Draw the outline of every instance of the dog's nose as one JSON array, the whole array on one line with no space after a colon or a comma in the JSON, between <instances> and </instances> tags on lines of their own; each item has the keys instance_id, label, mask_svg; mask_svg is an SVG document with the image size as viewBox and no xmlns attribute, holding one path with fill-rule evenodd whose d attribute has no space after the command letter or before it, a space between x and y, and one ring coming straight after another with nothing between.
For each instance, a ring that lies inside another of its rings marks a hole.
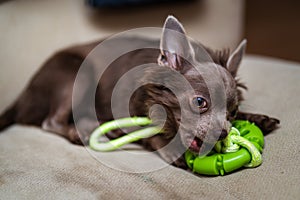
<instances>
[{"instance_id":1,"label":"dog's nose","mask_svg":"<svg viewBox=\"0 0 300 200\"><path fill-rule=\"evenodd\" d=\"M223 129L221 132L220 136L219 136L218 140L221 140L227 137L228 133L227 130Z\"/></svg>"}]
</instances>

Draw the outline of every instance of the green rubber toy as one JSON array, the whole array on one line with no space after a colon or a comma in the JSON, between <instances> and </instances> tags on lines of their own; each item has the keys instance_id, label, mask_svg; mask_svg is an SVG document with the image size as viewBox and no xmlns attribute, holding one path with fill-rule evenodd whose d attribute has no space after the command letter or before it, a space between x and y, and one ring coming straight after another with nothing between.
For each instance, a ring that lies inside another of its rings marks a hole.
<instances>
[{"instance_id":1,"label":"green rubber toy","mask_svg":"<svg viewBox=\"0 0 300 200\"><path fill-rule=\"evenodd\" d=\"M223 175L234 171L242 167L255 167L259 166L262 162L262 157L261 155L264 144L264 138L261 130L254 124L247 121L237 120L232 123L233 127L230 132L228 136L223 141L219 141L215 146L214 150L205 157L200 157L194 154L188 150L185 154L185 158L188 166L194 172L205 175Z\"/></svg>"},{"instance_id":2,"label":"green rubber toy","mask_svg":"<svg viewBox=\"0 0 300 200\"><path fill-rule=\"evenodd\" d=\"M264 138L262 132L255 124L242 120L237 120L232 123L232 128L228 136L223 140L217 142L213 150L207 155L202 158L188 150L185 153L185 157L188 167L192 169L193 172L205 175L223 175L234 171L242 167L258 167L262 162L262 157L261 155L264 144ZM112 151L117 149L126 144L137 141L143 138L147 138L163 132L161 128L156 126L151 126L129 133L126 135L108 142L99 142L100 137L110 131L115 129L136 126L144 126L151 125L152 121L146 117L130 117L115 120L105 123L93 131L90 138L89 143L90 148L96 151Z\"/></svg>"},{"instance_id":3,"label":"green rubber toy","mask_svg":"<svg viewBox=\"0 0 300 200\"><path fill-rule=\"evenodd\" d=\"M139 140L143 138L147 138L157 134L161 133L161 128L157 127L149 127L139 130L135 131L124 136L113 140L111 140L108 142L102 143L98 141L100 137L110 131L121 128L137 126L144 126L152 124L152 122L149 118L145 117L130 117L128 118L124 118L111 121L104 123L99 127L93 131L89 140L89 144L90 148L96 151L110 151L115 150L126 144L134 142Z\"/></svg>"}]
</instances>

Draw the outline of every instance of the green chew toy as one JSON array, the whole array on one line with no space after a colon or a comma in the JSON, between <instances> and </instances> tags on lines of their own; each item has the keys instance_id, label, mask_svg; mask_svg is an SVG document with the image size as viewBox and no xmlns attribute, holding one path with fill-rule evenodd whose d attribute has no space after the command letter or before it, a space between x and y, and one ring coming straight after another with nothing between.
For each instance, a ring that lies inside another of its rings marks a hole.
<instances>
[{"instance_id":1,"label":"green chew toy","mask_svg":"<svg viewBox=\"0 0 300 200\"><path fill-rule=\"evenodd\" d=\"M217 142L214 149L207 156L201 157L187 150L185 154L185 158L188 166L194 172L205 175L224 175L225 173L229 173L243 167L258 167L262 162L262 158L261 154L264 143L264 138L260 129L252 123L242 120L237 120L232 123L233 126L228 136L224 140ZM147 138L155 135L161 133L161 128L156 126L149 127L129 133L122 137L103 143L99 142L99 138L106 133L115 129L136 126L142 126L151 125L152 121L146 117L130 117L111 121L103 124L92 132L89 142L90 148L96 151L110 151L115 150L126 144L137 141L143 138Z\"/></svg>"},{"instance_id":2,"label":"green chew toy","mask_svg":"<svg viewBox=\"0 0 300 200\"><path fill-rule=\"evenodd\" d=\"M200 157L194 154L188 150L185 154L185 157L187 164L194 172L205 175L223 175L230 172L234 171L242 167L255 167L259 166L262 162L262 158L261 154L264 143L264 138L262 133L260 129L255 125L247 121L237 120L232 123L233 127L230 132L228 136L222 141L217 142L213 151L204 157Z\"/></svg>"},{"instance_id":3,"label":"green chew toy","mask_svg":"<svg viewBox=\"0 0 300 200\"><path fill-rule=\"evenodd\" d=\"M150 127L143 129L135 131L124 136L110 141L105 143L101 143L98 141L100 137L110 131L121 128L137 126L144 126L152 124L152 122L149 118L145 117L130 117L128 118L124 118L104 123L99 127L93 131L89 140L89 144L90 148L96 151L110 151L115 150L126 144L134 142L139 140L143 138L147 138L160 133L161 132L161 128L157 127Z\"/></svg>"}]
</instances>

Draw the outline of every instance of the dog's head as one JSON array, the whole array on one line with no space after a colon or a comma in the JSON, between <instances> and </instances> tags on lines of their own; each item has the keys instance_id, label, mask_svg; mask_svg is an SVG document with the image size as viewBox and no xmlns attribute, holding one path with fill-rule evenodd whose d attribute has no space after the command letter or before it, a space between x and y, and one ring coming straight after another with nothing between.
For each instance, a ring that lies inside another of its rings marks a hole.
<instances>
[{"instance_id":1,"label":"dog's head","mask_svg":"<svg viewBox=\"0 0 300 200\"><path fill-rule=\"evenodd\" d=\"M162 81L162 85L152 85L147 88L148 100L146 103L150 108L154 104L159 104L163 106L167 117L164 126L165 137L171 138L178 132L183 145L195 152L199 152L201 146L203 147L207 144L213 145L218 140L226 137L231 127L230 121L234 119L237 112L239 102L242 98L239 88L240 84L237 83L236 74L244 52L246 44L245 39L231 55L228 50L220 51L213 51L191 41L186 35L183 27L176 18L169 16L165 23L160 44L160 55L158 59L158 63L161 69L154 69L145 75L144 79L151 82L154 79ZM153 110L150 116L154 120L160 118L161 112Z\"/></svg>"}]
</instances>

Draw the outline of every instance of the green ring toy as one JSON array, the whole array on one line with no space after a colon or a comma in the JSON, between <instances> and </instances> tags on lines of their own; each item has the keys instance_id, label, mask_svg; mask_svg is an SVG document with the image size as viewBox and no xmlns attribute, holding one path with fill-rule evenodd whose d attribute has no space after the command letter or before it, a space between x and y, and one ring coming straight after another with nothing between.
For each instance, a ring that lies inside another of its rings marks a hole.
<instances>
[{"instance_id":1,"label":"green ring toy","mask_svg":"<svg viewBox=\"0 0 300 200\"><path fill-rule=\"evenodd\" d=\"M229 173L243 167L258 167L262 162L262 157L261 155L264 144L264 138L262 132L255 124L242 120L237 120L232 123L233 127L227 137L223 140L217 142L214 149L207 156L201 157L188 150L186 151L185 156L186 162L188 166L194 172L205 175L224 175L225 173ZM96 151L110 151L115 150L126 144L137 141L143 138L147 138L163 132L161 128L157 126L147 127L143 129L132 132L122 137L103 143L99 142L100 137L110 131L115 129L136 126L142 126L151 125L152 121L146 117L130 117L111 121L103 124L92 132L89 142L90 148Z\"/></svg>"},{"instance_id":2,"label":"green ring toy","mask_svg":"<svg viewBox=\"0 0 300 200\"><path fill-rule=\"evenodd\" d=\"M204 157L200 157L194 154L188 150L185 154L185 157L187 164L192 170L194 172L205 175L224 175L225 173L229 173L238 169L244 166L247 167L255 167L259 166L262 162L262 158L261 154L264 143L264 138L262 133L260 129L254 124L247 121L237 120L232 123L233 127L230 132L228 136L222 141L217 142L214 149L211 153Z\"/></svg>"}]
</instances>

